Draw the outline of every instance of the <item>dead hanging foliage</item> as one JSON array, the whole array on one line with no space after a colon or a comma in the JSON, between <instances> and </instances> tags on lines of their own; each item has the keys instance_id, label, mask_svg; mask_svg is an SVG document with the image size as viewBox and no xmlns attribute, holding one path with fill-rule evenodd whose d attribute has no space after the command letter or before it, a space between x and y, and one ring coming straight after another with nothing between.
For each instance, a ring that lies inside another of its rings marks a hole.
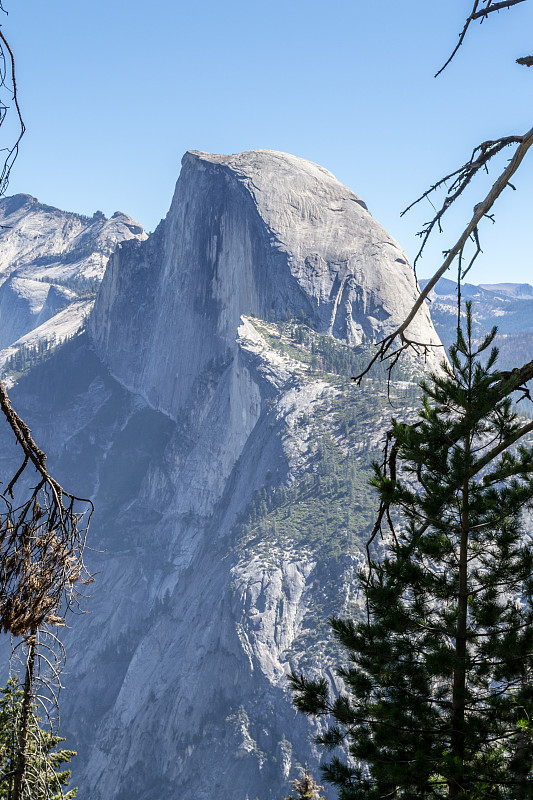
<instances>
[{"instance_id":1,"label":"dead hanging foliage","mask_svg":"<svg viewBox=\"0 0 533 800\"><path fill-rule=\"evenodd\" d=\"M23 458L21 465L0 494L0 629L18 636L33 634L45 623L60 624L65 611L77 596L77 583L89 579L83 563L83 551L87 529L93 505L65 491L46 470L46 456L36 445L28 427L11 406L5 387L0 381L0 408L22 450ZM11 111L15 133L12 142L0 149L3 160L0 164L0 197L6 192L10 175L25 129L18 98L14 53L0 26L0 127ZM0 0L0 14L7 14Z\"/></svg>"},{"instance_id":2,"label":"dead hanging foliage","mask_svg":"<svg viewBox=\"0 0 533 800\"><path fill-rule=\"evenodd\" d=\"M0 409L22 451L22 463L8 483L0 483L0 573L0 629L21 639L13 648L12 657L19 653L24 674L20 711L13 725L13 770L0 777L0 794L14 800L24 800L31 796L51 800L63 795L53 765L46 762L46 740L34 713L39 704L44 710L52 736L54 710L58 713L58 695L61 687L60 674L65 652L58 639L47 627L62 624L64 614L80 596L79 586L92 581L84 566L83 553L87 531L93 509L93 504L66 491L46 470L46 454L37 447L28 427L12 407L4 384L0 380ZM0 26L0 128L5 121L10 109L14 109L15 135L10 145L0 147L0 196L4 195L25 128L18 100L14 54ZM0 14L7 14L0 0Z\"/></svg>"},{"instance_id":3,"label":"dead hanging foliage","mask_svg":"<svg viewBox=\"0 0 533 800\"><path fill-rule=\"evenodd\" d=\"M92 503L67 492L59 484L46 470L46 456L36 445L29 429L12 407L4 386L0 381L0 406L23 452L23 462L0 497L0 625L3 631L22 636L46 624L62 624L64 611L69 608L79 595L78 585L90 582L91 578L84 565L83 554L87 530L93 508ZM22 493L24 500L16 500ZM35 484L27 488L28 481Z\"/></svg>"},{"instance_id":4,"label":"dead hanging foliage","mask_svg":"<svg viewBox=\"0 0 533 800\"><path fill-rule=\"evenodd\" d=\"M318 785L312 776L307 772L307 765L300 779L291 780L296 796L292 794L283 800L324 800L324 798L319 796L321 791L324 789L324 786Z\"/></svg>"},{"instance_id":5,"label":"dead hanging foliage","mask_svg":"<svg viewBox=\"0 0 533 800\"><path fill-rule=\"evenodd\" d=\"M80 580L89 579L83 564L83 551L87 528L92 511L92 504L64 491L60 484L46 471L46 456L36 445L28 427L11 406L5 387L0 380L0 408L23 452L23 462L0 495L0 629L16 636L34 634L41 625L48 623L59 624L65 611L76 597L76 585ZM10 144L0 147L0 197L6 192L12 167L18 154L25 127L19 103L13 51L0 26L0 128L11 115L13 136ZM0 14L7 16L7 12L0 1Z\"/></svg>"},{"instance_id":6,"label":"dead hanging foliage","mask_svg":"<svg viewBox=\"0 0 533 800\"><path fill-rule=\"evenodd\" d=\"M0 488L5 487L0 494L0 630L34 640L42 624L61 624L63 615L78 595L77 585L91 580L84 567L83 552L87 530L93 508L92 503L65 491L46 470L46 456L35 444L29 428L11 406L4 384L0 380L0 409L14 434L16 442L22 449L22 463L8 483L0 483ZM19 103L13 51L0 25L0 128L10 115L11 123L9 130L11 141L0 148L0 197L6 192L12 167L18 154L21 140L26 130ZM0 15L8 15L0 0Z\"/></svg>"}]
</instances>

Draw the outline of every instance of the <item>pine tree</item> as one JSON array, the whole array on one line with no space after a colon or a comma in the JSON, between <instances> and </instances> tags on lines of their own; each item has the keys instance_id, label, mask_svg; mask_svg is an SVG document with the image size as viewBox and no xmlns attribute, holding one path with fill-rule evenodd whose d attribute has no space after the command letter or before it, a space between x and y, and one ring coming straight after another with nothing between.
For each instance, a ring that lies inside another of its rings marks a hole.
<instances>
[{"instance_id":1,"label":"pine tree","mask_svg":"<svg viewBox=\"0 0 533 800\"><path fill-rule=\"evenodd\" d=\"M28 741L28 762L26 770L24 797L30 800L74 800L77 792L76 787L63 794L63 787L67 786L71 775L70 770L63 770L62 765L68 762L76 755L75 751L56 748L65 738L53 734L41 727L34 712L31 719ZM12 800L14 780L17 763L18 747L18 725L22 704L23 691L18 686L16 679L12 678L4 688L0 689L0 800Z\"/></svg>"},{"instance_id":2,"label":"pine tree","mask_svg":"<svg viewBox=\"0 0 533 800\"><path fill-rule=\"evenodd\" d=\"M290 676L297 708L310 715L324 715L330 725L318 741L330 750L344 744L349 756L334 755L324 770L324 778L337 785L341 800L373 800L378 798L480 800L520 800L533 797L533 553L524 531L523 512L533 506L533 451L519 442L533 427L514 413L510 397L520 381L519 374L496 372L497 349L491 347L495 330L476 348L472 340L472 312L467 306L466 337L460 329L444 371L422 384L423 402L419 421L412 425L393 421L390 452L382 465L375 465L374 483L382 501L376 531L386 526L386 553L382 560L373 559L362 577L367 606L367 620L360 622L337 619L330 620L336 638L346 650L350 664L339 670L346 691L330 700L326 680L312 681L294 673Z\"/></svg>"}]
</instances>

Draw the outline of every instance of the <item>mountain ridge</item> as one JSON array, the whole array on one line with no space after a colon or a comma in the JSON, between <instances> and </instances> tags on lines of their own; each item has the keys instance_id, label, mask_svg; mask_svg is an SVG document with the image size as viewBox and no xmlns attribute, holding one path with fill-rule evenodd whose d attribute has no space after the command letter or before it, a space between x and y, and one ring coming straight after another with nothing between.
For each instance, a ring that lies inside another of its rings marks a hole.
<instances>
[{"instance_id":1,"label":"mountain ridge","mask_svg":"<svg viewBox=\"0 0 533 800\"><path fill-rule=\"evenodd\" d=\"M305 317L317 330L353 345L377 340L393 330L415 301L417 290L407 258L399 246L370 215L358 197L335 180L332 174L296 157L265 151L253 151L235 156L217 156L213 162L197 153L185 154L170 211L147 243L124 244L111 259L89 323L90 334L100 355L117 378L127 374L128 385L145 396L154 407L175 415L206 363L213 359L226 359L236 352L236 333L242 315L254 314L265 319L279 319L285 315ZM416 341L439 343L425 308L408 330ZM164 365L160 362L159 344L175 324L180 324L182 348L166 355ZM163 386L161 373L180 376L179 386L171 379ZM125 313L126 304L133 303L134 315ZM324 178L319 192L317 175ZM432 353L429 360L439 363Z\"/></svg>"},{"instance_id":2,"label":"mountain ridge","mask_svg":"<svg viewBox=\"0 0 533 800\"><path fill-rule=\"evenodd\" d=\"M62 697L62 733L78 751L73 780L91 800L153 800L155 793L175 798L238 800L256 796L280 800L304 763L317 773L319 755L311 739L320 727L294 711L285 678L288 668L314 670L335 687L338 654L326 624L330 613L359 614L356 577L372 521L374 497L367 483L389 419L390 401L407 414L416 399L416 378L432 365L412 356L397 369L387 394L383 364L356 389L350 377L368 361L374 341L399 323L416 294L416 284L402 251L349 190L311 162L264 152L208 158L187 154L168 216L148 239L123 242L111 257L86 329L64 343L17 381L11 399L48 455L49 469L71 490L94 499L96 508L86 560L98 579L87 609L64 634L70 660L67 689ZM6 475L17 462L7 432L0 430L0 471ZM417 337L439 342L425 310L415 325ZM226 166L238 162L239 175Z\"/></svg>"},{"instance_id":3,"label":"mountain ridge","mask_svg":"<svg viewBox=\"0 0 533 800\"><path fill-rule=\"evenodd\" d=\"M31 195L22 194L0 198L0 368L18 354L44 346L50 348L57 345L61 339L75 334L83 325L84 315L88 313L93 303L80 304L79 299L90 294L92 301L103 274L109 257L118 244L131 238L145 239L146 235L140 225L125 213L117 212L108 220L102 212L97 212L91 217L64 211L41 203ZM53 321L54 316L70 305L70 313Z\"/></svg>"},{"instance_id":4,"label":"mountain ridge","mask_svg":"<svg viewBox=\"0 0 533 800\"><path fill-rule=\"evenodd\" d=\"M475 285L467 283L461 285L461 295L463 302L470 299L473 303L473 334L480 339L496 325L498 332L495 342L500 352L499 364L501 368L511 369L530 360L533 355L533 287L528 284L508 283ZM448 347L455 341L457 321L457 283L442 277L429 295L429 306L432 318L444 345ZM421 288L427 284L427 280L420 280Z\"/></svg>"}]
</instances>

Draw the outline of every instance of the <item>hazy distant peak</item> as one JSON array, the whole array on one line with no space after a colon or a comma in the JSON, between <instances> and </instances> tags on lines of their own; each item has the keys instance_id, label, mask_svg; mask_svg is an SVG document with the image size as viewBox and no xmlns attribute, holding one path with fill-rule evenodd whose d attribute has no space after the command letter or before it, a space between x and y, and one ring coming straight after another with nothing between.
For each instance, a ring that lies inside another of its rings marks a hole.
<instances>
[{"instance_id":1,"label":"hazy distant peak","mask_svg":"<svg viewBox=\"0 0 533 800\"><path fill-rule=\"evenodd\" d=\"M463 298L470 299L496 300L498 299L529 300L533 299L533 286L526 283L497 283L493 284L485 283L477 285L468 283L461 283L461 294ZM443 297L450 296L455 296L457 293L457 283L453 280L444 277L439 279L430 294L430 298L437 296ZM419 282L421 288L425 287L429 279L421 279Z\"/></svg>"},{"instance_id":2,"label":"hazy distant peak","mask_svg":"<svg viewBox=\"0 0 533 800\"><path fill-rule=\"evenodd\" d=\"M0 326L0 365L19 348L52 335L56 314L58 318L57 339L73 333L83 324L84 315L87 311L82 302L93 297L104 272L109 257L119 244L131 239L146 239L142 226L126 214L118 211L109 221L102 212L97 212L91 217L65 211L44 204L28 193L0 198ZM72 315L63 313L67 306L72 306Z\"/></svg>"},{"instance_id":3,"label":"hazy distant peak","mask_svg":"<svg viewBox=\"0 0 533 800\"><path fill-rule=\"evenodd\" d=\"M480 284L480 288L489 291L516 299L533 299L533 286L526 283L498 283L494 284Z\"/></svg>"}]
</instances>

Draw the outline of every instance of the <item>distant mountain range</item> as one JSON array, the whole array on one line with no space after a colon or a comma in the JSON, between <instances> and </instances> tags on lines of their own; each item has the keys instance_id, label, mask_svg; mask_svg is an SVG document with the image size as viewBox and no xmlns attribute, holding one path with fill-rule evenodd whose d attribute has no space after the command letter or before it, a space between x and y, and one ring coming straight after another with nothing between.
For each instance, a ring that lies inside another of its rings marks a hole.
<instances>
[{"instance_id":1,"label":"distant mountain range","mask_svg":"<svg viewBox=\"0 0 533 800\"><path fill-rule=\"evenodd\" d=\"M109 219L98 211L91 217L63 211L41 203L31 195L20 194L0 199L0 367L8 376L8 384L45 352L49 352L79 331L91 310L109 258L119 245L131 239L142 241L147 237L141 225L127 215L117 212Z\"/></svg>"},{"instance_id":2,"label":"distant mountain range","mask_svg":"<svg viewBox=\"0 0 533 800\"><path fill-rule=\"evenodd\" d=\"M511 368L533 358L533 286L529 284L515 283L482 284L477 285L466 283L461 286L462 301L471 300L473 304L474 322L476 336L481 336L495 326L499 327L496 343L500 350L500 358L499 365L503 368ZM429 301L430 312L434 324L444 345L448 347L455 339L457 323L457 283L449 279L441 278L430 294ZM420 281L420 286L424 287L429 282L425 279Z\"/></svg>"}]
</instances>

